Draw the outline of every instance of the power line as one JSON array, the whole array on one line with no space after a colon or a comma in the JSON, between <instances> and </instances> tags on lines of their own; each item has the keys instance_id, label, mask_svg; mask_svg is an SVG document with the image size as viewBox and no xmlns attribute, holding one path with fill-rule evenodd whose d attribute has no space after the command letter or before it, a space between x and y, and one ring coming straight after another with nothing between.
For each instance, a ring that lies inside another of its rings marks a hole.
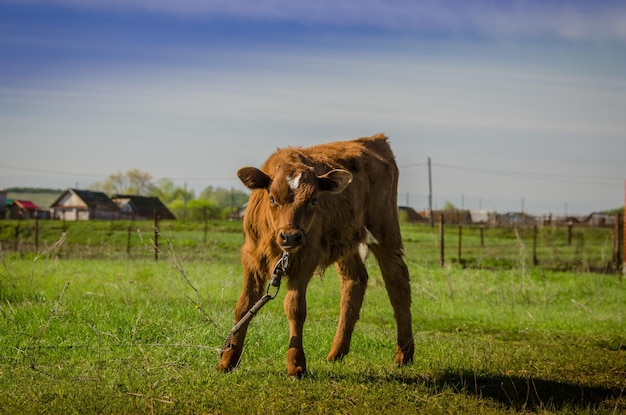
<instances>
[{"instance_id":1,"label":"power line","mask_svg":"<svg viewBox=\"0 0 626 415\"><path fill-rule=\"evenodd\" d=\"M108 178L110 175L79 172L75 172L54 170L40 169L25 167L0 164L0 169L6 169L39 173L61 175L85 177L102 178ZM239 180L234 176L232 177L161 177L166 178L173 180L188 181L216 181ZM160 179L160 177L155 179Z\"/></svg>"},{"instance_id":2,"label":"power line","mask_svg":"<svg viewBox=\"0 0 626 415\"><path fill-rule=\"evenodd\" d=\"M108 177L104 175L95 174L91 173L82 173L63 171L49 170L32 168L15 166L7 165L0 165L0 168L21 171L26 171L30 172L50 174L63 175L81 176L88 177Z\"/></svg>"},{"instance_id":3,"label":"power line","mask_svg":"<svg viewBox=\"0 0 626 415\"><path fill-rule=\"evenodd\" d=\"M235 181L239 181L238 177L232 176L234 177L187 177L189 178L181 177L164 177L162 178L167 178L172 180L187 181L229 181L231 180Z\"/></svg>"},{"instance_id":4,"label":"power line","mask_svg":"<svg viewBox=\"0 0 626 415\"><path fill-rule=\"evenodd\" d=\"M623 183L625 177L605 176L575 175L569 174L533 172L510 170L481 168L437 163L432 163L432 166L443 168L484 174L526 179L534 180L547 181L564 182L569 183L582 182L594 184L609 184L611 185ZM428 163L416 163L400 166L401 168L408 167L424 166Z\"/></svg>"},{"instance_id":5,"label":"power line","mask_svg":"<svg viewBox=\"0 0 626 415\"><path fill-rule=\"evenodd\" d=\"M439 163L432 163L432 166L449 169L465 171L485 174L527 179L546 181L567 182L583 182L594 184L609 184L611 185L623 183L624 177L606 176L598 176L545 173L497 169L492 169L462 166ZM0 164L0 168L38 173L60 175L84 177L105 178L110 175L79 172L75 172L56 170L41 169ZM237 177L161 177L181 181L236 181ZM399 168L419 167L429 165L425 162L402 165Z\"/></svg>"},{"instance_id":6,"label":"power line","mask_svg":"<svg viewBox=\"0 0 626 415\"><path fill-rule=\"evenodd\" d=\"M400 168L417 167L421 166L425 166L429 163L423 162L421 163L417 163L402 165L398 167Z\"/></svg>"}]
</instances>

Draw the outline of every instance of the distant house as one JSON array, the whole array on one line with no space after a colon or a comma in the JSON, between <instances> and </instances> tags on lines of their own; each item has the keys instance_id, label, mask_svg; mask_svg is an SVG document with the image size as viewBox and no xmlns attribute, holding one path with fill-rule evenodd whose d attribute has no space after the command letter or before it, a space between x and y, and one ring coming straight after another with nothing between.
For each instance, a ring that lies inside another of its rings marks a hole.
<instances>
[{"instance_id":1,"label":"distant house","mask_svg":"<svg viewBox=\"0 0 626 415\"><path fill-rule=\"evenodd\" d=\"M587 225L598 226L614 226L616 221L616 215L607 214L594 212L584 219L584 221Z\"/></svg>"},{"instance_id":2,"label":"distant house","mask_svg":"<svg viewBox=\"0 0 626 415\"><path fill-rule=\"evenodd\" d=\"M496 220L496 214L494 211L484 210L469 210L472 224L495 224Z\"/></svg>"},{"instance_id":3,"label":"distant house","mask_svg":"<svg viewBox=\"0 0 626 415\"><path fill-rule=\"evenodd\" d=\"M13 200L8 207L9 211L10 219L33 219L37 217L38 207L33 202L25 200Z\"/></svg>"},{"instance_id":4,"label":"distant house","mask_svg":"<svg viewBox=\"0 0 626 415\"><path fill-rule=\"evenodd\" d=\"M130 195L114 195L111 200L118 205L123 217L129 219L153 219L155 212L160 220L175 220L176 218L168 208L156 197L150 197Z\"/></svg>"},{"instance_id":5,"label":"distant house","mask_svg":"<svg viewBox=\"0 0 626 415\"><path fill-rule=\"evenodd\" d=\"M50 207L51 213L53 219L60 219L70 221L100 219L117 219L120 215L120 208L107 196L102 192L72 189L67 189Z\"/></svg>"},{"instance_id":6,"label":"distant house","mask_svg":"<svg viewBox=\"0 0 626 415\"><path fill-rule=\"evenodd\" d=\"M407 221L412 223L415 222L424 222L426 221L425 217L424 217L417 212L414 208L406 206L398 206L399 213L400 212L402 212L403 216Z\"/></svg>"},{"instance_id":7,"label":"distant house","mask_svg":"<svg viewBox=\"0 0 626 415\"><path fill-rule=\"evenodd\" d=\"M244 216L247 208L248 203L246 202L245 204L239 207L236 211L229 215L229 220L238 220L243 219Z\"/></svg>"},{"instance_id":8,"label":"distant house","mask_svg":"<svg viewBox=\"0 0 626 415\"><path fill-rule=\"evenodd\" d=\"M437 222L443 217L445 224L450 225L467 225L472 223L472 218L469 210L449 209L444 210L432 211L434 221Z\"/></svg>"},{"instance_id":9,"label":"distant house","mask_svg":"<svg viewBox=\"0 0 626 415\"><path fill-rule=\"evenodd\" d=\"M510 212L503 214L498 214L496 220L498 226L531 226L536 224L537 222L536 218L528 214L521 212Z\"/></svg>"}]
</instances>

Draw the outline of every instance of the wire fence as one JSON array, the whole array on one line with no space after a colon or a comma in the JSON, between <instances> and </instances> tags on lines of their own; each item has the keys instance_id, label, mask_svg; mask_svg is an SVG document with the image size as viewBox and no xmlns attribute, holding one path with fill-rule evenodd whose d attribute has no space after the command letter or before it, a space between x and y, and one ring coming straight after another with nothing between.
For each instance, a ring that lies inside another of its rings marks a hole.
<instances>
[{"instance_id":1,"label":"wire fence","mask_svg":"<svg viewBox=\"0 0 626 415\"><path fill-rule=\"evenodd\" d=\"M621 215L614 226L598 226L571 224L492 227L481 225L448 225L441 221L432 227L427 224L402 224L402 230L407 261L422 266L457 266L465 268L487 268L491 269L524 267L557 270L573 270L585 272L621 272L623 262L623 221ZM243 237L241 221L159 221L157 217L154 221L93 221L71 222L40 220L0 220L0 256L16 255L23 257L49 256L59 259L86 260L160 260L173 255L188 261L215 261L226 260L238 263Z\"/></svg>"},{"instance_id":2,"label":"wire fence","mask_svg":"<svg viewBox=\"0 0 626 415\"><path fill-rule=\"evenodd\" d=\"M433 252L432 244L417 243L415 248L432 262L444 267L454 265L466 268L532 268L558 270L572 270L584 272L621 272L623 262L623 226L621 220L614 226L598 226L566 224L543 226L539 225L498 227L487 227L480 225L446 225L441 222L432 231L433 239L437 239L436 243L437 253ZM405 245L410 247L412 241L405 236ZM430 248L430 252L423 251Z\"/></svg>"}]
</instances>

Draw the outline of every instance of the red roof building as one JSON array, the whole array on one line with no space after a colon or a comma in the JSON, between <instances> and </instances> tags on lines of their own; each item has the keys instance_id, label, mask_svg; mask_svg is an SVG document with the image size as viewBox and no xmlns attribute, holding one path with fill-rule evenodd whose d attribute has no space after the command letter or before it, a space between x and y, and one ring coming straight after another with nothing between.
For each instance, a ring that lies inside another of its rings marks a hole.
<instances>
[{"instance_id":1,"label":"red roof building","mask_svg":"<svg viewBox=\"0 0 626 415\"><path fill-rule=\"evenodd\" d=\"M15 200L9 205L10 219L32 219L36 218L39 207L30 201L22 200Z\"/></svg>"}]
</instances>

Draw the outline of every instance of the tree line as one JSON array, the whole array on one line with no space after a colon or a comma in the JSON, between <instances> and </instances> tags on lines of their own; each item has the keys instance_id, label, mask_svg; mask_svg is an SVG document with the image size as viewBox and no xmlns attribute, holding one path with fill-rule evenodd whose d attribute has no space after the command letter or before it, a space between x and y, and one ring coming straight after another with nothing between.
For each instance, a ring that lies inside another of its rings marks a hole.
<instances>
[{"instance_id":1,"label":"tree line","mask_svg":"<svg viewBox=\"0 0 626 415\"><path fill-rule=\"evenodd\" d=\"M137 169L132 169L125 172L119 172L109 175L104 181L93 183L89 186L89 190L101 191L109 195L119 194L124 195L154 196L159 198L178 219L225 219L248 201L248 194L244 191L211 186L207 186L199 195L185 186L177 186L170 178L163 178L156 180L148 173Z\"/></svg>"}]
</instances>

